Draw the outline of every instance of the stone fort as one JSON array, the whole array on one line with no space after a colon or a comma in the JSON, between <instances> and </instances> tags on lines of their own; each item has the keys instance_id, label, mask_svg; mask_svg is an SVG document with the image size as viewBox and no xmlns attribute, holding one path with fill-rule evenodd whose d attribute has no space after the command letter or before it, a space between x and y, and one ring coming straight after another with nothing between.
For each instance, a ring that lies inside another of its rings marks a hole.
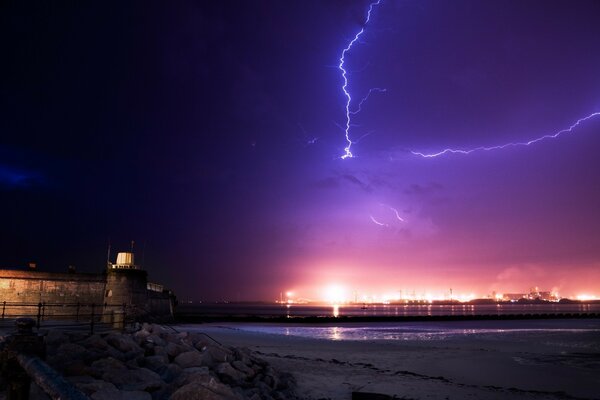
<instances>
[{"instance_id":1,"label":"stone fort","mask_svg":"<svg viewBox=\"0 0 600 400\"><path fill-rule=\"evenodd\" d=\"M171 291L159 284L148 281L147 272L134 263L134 253L118 253L116 263L108 262L106 270L101 273L80 273L70 269L68 273L41 272L32 266L27 270L0 269L0 307L6 317L16 317L38 313L38 304L44 304L44 316L69 316L81 312L89 313L93 304L96 314L102 313L104 319L110 320L112 315L118 312L130 317L172 319L175 297Z\"/></svg>"}]
</instances>

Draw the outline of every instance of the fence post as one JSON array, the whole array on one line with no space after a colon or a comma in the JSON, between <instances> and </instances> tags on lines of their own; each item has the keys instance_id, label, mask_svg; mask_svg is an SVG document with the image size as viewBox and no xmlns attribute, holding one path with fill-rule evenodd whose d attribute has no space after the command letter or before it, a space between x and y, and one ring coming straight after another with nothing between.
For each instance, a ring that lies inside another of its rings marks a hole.
<instances>
[{"instance_id":1,"label":"fence post","mask_svg":"<svg viewBox=\"0 0 600 400\"><path fill-rule=\"evenodd\" d=\"M40 302L39 301L38 306L37 321L36 326L38 330L40 327L41 318L42 308L42 303Z\"/></svg>"},{"instance_id":2,"label":"fence post","mask_svg":"<svg viewBox=\"0 0 600 400\"><path fill-rule=\"evenodd\" d=\"M78 323L79 319L80 307L80 302L77 302L76 311L76 320Z\"/></svg>"},{"instance_id":3,"label":"fence post","mask_svg":"<svg viewBox=\"0 0 600 400\"><path fill-rule=\"evenodd\" d=\"M94 314L95 309L95 305L93 302L91 305L91 313L90 330L90 334L92 334L93 336L94 330L94 319L95 315Z\"/></svg>"},{"instance_id":4,"label":"fence post","mask_svg":"<svg viewBox=\"0 0 600 400\"><path fill-rule=\"evenodd\" d=\"M43 322L45 315L45 304L46 306L45 302L42 302L41 319Z\"/></svg>"},{"instance_id":5,"label":"fence post","mask_svg":"<svg viewBox=\"0 0 600 400\"><path fill-rule=\"evenodd\" d=\"M123 320L122 325L122 332L125 332L126 316L126 304L125 301L122 305L122 316Z\"/></svg>"},{"instance_id":6,"label":"fence post","mask_svg":"<svg viewBox=\"0 0 600 400\"><path fill-rule=\"evenodd\" d=\"M5 316L6 301L3 301L2 316L2 320L4 320Z\"/></svg>"}]
</instances>

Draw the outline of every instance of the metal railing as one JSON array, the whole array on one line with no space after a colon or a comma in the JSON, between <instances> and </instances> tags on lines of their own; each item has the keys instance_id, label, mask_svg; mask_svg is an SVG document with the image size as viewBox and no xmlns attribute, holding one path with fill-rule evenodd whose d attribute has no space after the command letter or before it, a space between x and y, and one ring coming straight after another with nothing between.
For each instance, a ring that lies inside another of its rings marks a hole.
<instances>
[{"instance_id":1,"label":"metal railing","mask_svg":"<svg viewBox=\"0 0 600 400\"><path fill-rule=\"evenodd\" d=\"M0 321L12 321L18 318L33 318L36 329L45 328L61 328L88 327L92 335L98 326L109 326L113 328L125 330L126 325L136 322L141 312L135 307L124 304L118 305L87 303L48 303L44 302L32 303L3 302L0 304L1 312Z\"/></svg>"}]
</instances>

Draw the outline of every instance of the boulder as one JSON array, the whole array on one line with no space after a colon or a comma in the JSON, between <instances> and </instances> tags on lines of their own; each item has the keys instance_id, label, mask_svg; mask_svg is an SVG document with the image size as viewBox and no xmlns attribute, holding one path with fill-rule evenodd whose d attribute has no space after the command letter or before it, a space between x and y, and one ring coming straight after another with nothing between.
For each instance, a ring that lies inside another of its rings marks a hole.
<instances>
[{"instance_id":1,"label":"boulder","mask_svg":"<svg viewBox=\"0 0 600 400\"><path fill-rule=\"evenodd\" d=\"M179 354L174 360L176 364L183 368L196 367L200 367L207 364L207 358L205 354L199 352L194 350L195 351L190 351Z\"/></svg>"},{"instance_id":2,"label":"boulder","mask_svg":"<svg viewBox=\"0 0 600 400\"><path fill-rule=\"evenodd\" d=\"M178 344L171 342L170 342L166 344L165 349L168 355L172 360L181 354L186 352L195 351L193 347L185 345Z\"/></svg>"},{"instance_id":3,"label":"boulder","mask_svg":"<svg viewBox=\"0 0 600 400\"><path fill-rule=\"evenodd\" d=\"M210 370L206 367L193 367L183 369L181 374L174 383L178 386L182 386L186 385L190 383L208 383L211 379L215 379L210 375Z\"/></svg>"},{"instance_id":4,"label":"boulder","mask_svg":"<svg viewBox=\"0 0 600 400\"><path fill-rule=\"evenodd\" d=\"M269 367L266 368L265 372L265 376L263 380L267 385L273 389L277 388L279 384L279 378L277 374L273 368L269 366Z\"/></svg>"},{"instance_id":5,"label":"boulder","mask_svg":"<svg viewBox=\"0 0 600 400\"><path fill-rule=\"evenodd\" d=\"M83 360L75 359L77 360L72 360L62 365L62 371L65 376L79 376L88 374L89 369Z\"/></svg>"},{"instance_id":6,"label":"boulder","mask_svg":"<svg viewBox=\"0 0 600 400\"><path fill-rule=\"evenodd\" d=\"M147 330L143 329L136 331L133 335L133 337L139 340L143 340L147 338L147 337L151 335L151 332Z\"/></svg>"},{"instance_id":7,"label":"boulder","mask_svg":"<svg viewBox=\"0 0 600 400\"><path fill-rule=\"evenodd\" d=\"M152 400L152 396L148 393L143 391L124 391L116 389L106 388L96 392L91 395L91 400Z\"/></svg>"},{"instance_id":8,"label":"boulder","mask_svg":"<svg viewBox=\"0 0 600 400\"><path fill-rule=\"evenodd\" d=\"M92 379L91 381L86 381L74 382L74 385L88 396L95 392L106 389L111 390L118 390L112 383L103 381L103 380Z\"/></svg>"},{"instance_id":9,"label":"boulder","mask_svg":"<svg viewBox=\"0 0 600 400\"><path fill-rule=\"evenodd\" d=\"M117 386L119 389L131 391L141 390L144 391L151 391L160 389L163 385L161 377L156 373L145 368L138 368L140 369L128 370L114 370L108 371L101 377L106 381L110 382Z\"/></svg>"},{"instance_id":10,"label":"boulder","mask_svg":"<svg viewBox=\"0 0 600 400\"><path fill-rule=\"evenodd\" d=\"M252 378L255 374L255 371L243 362L239 360L231 361L231 365L237 370L241 372L248 377Z\"/></svg>"},{"instance_id":11,"label":"boulder","mask_svg":"<svg viewBox=\"0 0 600 400\"><path fill-rule=\"evenodd\" d=\"M170 383L176 380L182 373L183 369L175 364L167 364L160 367L155 371L161 378L165 383Z\"/></svg>"},{"instance_id":12,"label":"boulder","mask_svg":"<svg viewBox=\"0 0 600 400\"><path fill-rule=\"evenodd\" d=\"M123 353L128 353L132 352L143 353L143 351L140 347L131 336L119 334L111 333L105 339L107 343L116 349Z\"/></svg>"},{"instance_id":13,"label":"boulder","mask_svg":"<svg viewBox=\"0 0 600 400\"><path fill-rule=\"evenodd\" d=\"M156 334L151 334L145 338L145 341L152 344L160 346L166 346L167 344L167 342L158 335Z\"/></svg>"},{"instance_id":14,"label":"boulder","mask_svg":"<svg viewBox=\"0 0 600 400\"><path fill-rule=\"evenodd\" d=\"M210 355L213 362L218 363L228 362L233 360L233 352L230 350L222 346L212 345L207 345L205 351Z\"/></svg>"},{"instance_id":15,"label":"boulder","mask_svg":"<svg viewBox=\"0 0 600 400\"><path fill-rule=\"evenodd\" d=\"M123 370L127 369L124 363L112 357L107 357L94 361L91 365L91 369L98 371L101 375L106 372L112 370Z\"/></svg>"},{"instance_id":16,"label":"boulder","mask_svg":"<svg viewBox=\"0 0 600 400\"><path fill-rule=\"evenodd\" d=\"M247 380L247 376L243 373L232 367L232 365L226 362L217 365L216 372L221 380L225 383L232 384L238 386L242 384Z\"/></svg>"},{"instance_id":17,"label":"boulder","mask_svg":"<svg viewBox=\"0 0 600 400\"><path fill-rule=\"evenodd\" d=\"M163 356L168 359L168 355L166 349L162 346L161 346L158 345L153 347L152 352L154 355L158 355Z\"/></svg>"},{"instance_id":18,"label":"boulder","mask_svg":"<svg viewBox=\"0 0 600 400\"><path fill-rule=\"evenodd\" d=\"M153 371L155 371L160 368L168 364L168 358L164 356L158 355L153 355L155 356L150 356L142 358L142 365L147 368Z\"/></svg>"},{"instance_id":19,"label":"boulder","mask_svg":"<svg viewBox=\"0 0 600 400\"><path fill-rule=\"evenodd\" d=\"M183 386L173 393L170 400L239 400L239 397L228 387L225 385L214 383L214 379L212 384L192 383Z\"/></svg>"},{"instance_id":20,"label":"boulder","mask_svg":"<svg viewBox=\"0 0 600 400\"><path fill-rule=\"evenodd\" d=\"M59 346L57 350L57 355L65 358L72 359L77 359L81 360L86 359L90 356L90 352L85 348L79 344L71 343L64 343Z\"/></svg>"}]
</instances>

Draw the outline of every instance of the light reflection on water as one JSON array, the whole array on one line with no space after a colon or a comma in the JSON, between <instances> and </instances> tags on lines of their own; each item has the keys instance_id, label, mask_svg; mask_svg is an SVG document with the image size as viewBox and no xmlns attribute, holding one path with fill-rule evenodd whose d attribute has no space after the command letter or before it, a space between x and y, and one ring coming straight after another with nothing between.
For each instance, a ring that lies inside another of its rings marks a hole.
<instances>
[{"instance_id":1,"label":"light reflection on water","mask_svg":"<svg viewBox=\"0 0 600 400\"><path fill-rule=\"evenodd\" d=\"M560 303L542 304L403 304L339 304L335 305L289 304L219 303L203 303L191 305L180 305L178 309L180 313L205 316L251 317L285 317L289 318L302 317L401 317L469 316L480 315L521 315L560 314L588 314L593 313L600 314L600 303L590 304L564 304Z\"/></svg>"},{"instance_id":2,"label":"light reflection on water","mask_svg":"<svg viewBox=\"0 0 600 400\"><path fill-rule=\"evenodd\" d=\"M414 326L391 326L387 327L379 326L356 327L338 326L290 326L243 325L237 329L263 333L278 334L319 339L337 340L402 340L427 341L444 340L452 338L468 337L489 338L499 337L499 335L510 334L522 336L540 334L549 335L562 334L566 335L579 334L588 334L597 335L600 331L600 327L586 328L499 328L495 329L481 328L449 328Z\"/></svg>"},{"instance_id":3,"label":"light reflection on water","mask_svg":"<svg viewBox=\"0 0 600 400\"><path fill-rule=\"evenodd\" d=\"M339 318L339 307L340 309L339 305L335 304L337 305L333 305L333 309L332 312L333 316L337 318L338 316Z\"/></svg>"}]
</instances>

